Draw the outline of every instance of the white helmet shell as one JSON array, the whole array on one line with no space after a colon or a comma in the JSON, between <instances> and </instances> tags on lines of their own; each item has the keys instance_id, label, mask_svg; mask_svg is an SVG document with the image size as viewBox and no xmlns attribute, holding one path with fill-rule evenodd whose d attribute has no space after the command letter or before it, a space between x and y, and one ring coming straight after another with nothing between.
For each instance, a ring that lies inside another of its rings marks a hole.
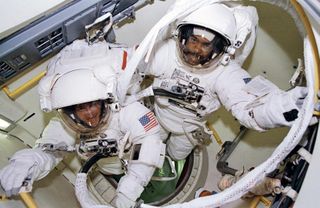
<instances>
[{"instance_id":1,"label":"white helmet shell","mask_svg":"<svg viewBox=\"0 0 320 208\"><path fill-rule=\"evenodd\" d=\"M106 67L102 68L88 69L76 69L61 75L60 74L55 78L54 83L51 90L51 101L52 109L57 109L69 106L93 101L100 100L112 99L115 84L114 81L115 80L113 76L106 76L106 72L113 69L106 69Z\"/></svg>"},{"instance_id":2,"label":"white helmet shell","mask_svg":"<svg viewBox=\"0 0 320 208\"><path fill-rule=\"evenodd\" d=\"M207 28L220 34L228 40L229 40L232 46L236 37L237 30L236 22L235 18L231 9L225 5L216 3L206 6L200 8L190 14L180 22L178 24L178 28L184 25L190 24L199 26Z\"/></svg>"},{"instance_id":3,"label":"white helmet shell","mask_svg":"<svg viewBox=\"0 0 320 208\"><path fill-rule=\"evenodd\" d=\"M58 113L65 124L75 131L84 134L91 134L96 133L103 129L107 126L110 115L110 104L114 102L113 87L115 85L113 76L109 76L111 69L104 67L99 68L89 69L76 69L57 76L51 90L51 105L53 109L58 109ZM76 111L74 105L84 103L99 103L100 109L99 122L95 126L91 126L91 123L82 120L76 115Z\"/></svg>"},{"instance_id":4,"label":"white helmet shell","mask_svg":"<svg viewBox=\"0 0 320 208\"><path fill-rule=\"evenodd\" d=\"M111 114L110 108L110 104L116 102L116 75L115 71L110 65L110 58L107 52L109 51L107 43L103 42L90 45L83 41L77 41L63 49L48 65L48 71L46 76L40 81L38 90L39 90L41 110L48 111L56 109L64 123L77 132L84 134L95 134L106 127ZM77 104L83 104L88 103L99 106L100 111L98 123L91 125L91 123L79 118L75 112Z\"/></svg>"},{"instance_id":5,"label":"white helmet shell","mask_svg":"<svg viewBox=\"0 0 320 208\"><path fill-rule=\"evenodd\" d=\"M116 74L114 69L110 65L110 59L108 59L107 50L108 50L107 43L103 42L94 44L89 46L85 41L75 41L74 43L64 49L52 60L48 66L48 71L46 76L39 82L38 90L40 97L41 110L47 111L73 105L97 100L114 99L116 91Z\"/></svg>"}]
</instances>

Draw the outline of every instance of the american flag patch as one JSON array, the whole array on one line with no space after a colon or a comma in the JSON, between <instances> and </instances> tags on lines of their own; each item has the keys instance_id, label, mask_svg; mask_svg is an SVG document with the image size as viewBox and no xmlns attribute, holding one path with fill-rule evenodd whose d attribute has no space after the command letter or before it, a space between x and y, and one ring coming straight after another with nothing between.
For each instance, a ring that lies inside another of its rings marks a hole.
<instances>
[{"instance_id":1,"label":"american flag patch","mask_svg":"<svg viewBox=\"0 0 320 208\"><path fill-rule=\"evenodd\" d=\"M139 121L144 128L145 131L147 131L151 129L157 125L158 123L153 113L154 112L149 112L143 116L139 119Z\"/></svg>"}]
</instances>

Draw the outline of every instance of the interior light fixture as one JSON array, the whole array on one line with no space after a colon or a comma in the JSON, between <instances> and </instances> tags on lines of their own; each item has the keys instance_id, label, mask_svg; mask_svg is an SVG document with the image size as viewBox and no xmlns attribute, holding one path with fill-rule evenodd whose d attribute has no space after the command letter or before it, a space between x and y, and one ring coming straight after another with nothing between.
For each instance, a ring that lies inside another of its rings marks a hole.
<instances>
[{"instance_id":1,"label":"interior light fixture","mask_svg":"<svg viewBox=\"0 0 320 208\"><path fill-rule=\"evenodd\" d=\"M7 128L12 124L0 118L0 128L3 130L7 129Z\"/></svg>"},{"instance_id":2,"label":"interior light fixture","mask_svg":"<svg viewBox=\"0 0 320 208\"><path fill-rule=\"evenodd\" d=\"M13 123L15 122L13 122L2 115L0 113L0 130L7 132L8 132L13 129L16 125Z\"/></svg>"}]
</instances>

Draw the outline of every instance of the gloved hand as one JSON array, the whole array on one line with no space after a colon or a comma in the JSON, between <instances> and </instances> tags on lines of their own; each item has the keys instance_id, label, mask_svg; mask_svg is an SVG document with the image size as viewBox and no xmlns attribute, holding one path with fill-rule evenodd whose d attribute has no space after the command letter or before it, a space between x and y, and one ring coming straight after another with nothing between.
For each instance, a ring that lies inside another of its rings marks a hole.
<instances>
[{"instance_id":1,"label":"gloved hand","mask_svg":"<svg viewBox=\"0 0 320 208\"><path fill-rule=\"evenodd\" d=\"M0 171L0 179L1 185L5 191L7 197L9 197L13 195L17 195L24 182L26 178L30 177L31 175L33 171L34 163L33 161L25 161L12 160L9 164L2 169ZM32 179L30 178L30 182L32 185Z\"/></svg>"},{"instance_id":2,"label":"gloved hand","mask_svg":"<svg viewBox=\"0 0 320 208\"><path fill-rule=\"evenodd\" d=\"M296 104L300 110L300 108L301 108L305 98L306 98L307 94L308 94L308 90L307 87L304 87L298 86L294 88L287 92L290 94L291 94L293 99L296 100Z\"/></svg>"},{"instance_id":3,"label":"gloved hand","mask_svg":"<svg viewBox=\"0 0 320 208\"><path fill-rule=\"evenodd\" d=\"M283 96L284 101L282 102L285 104L284 109L288 108L287 109L288 111L283 113L283 115L288 122L295 120L298 116L298 112L301 108L303 104L305 97L307 96L308 90L306 87L302 87L298 86L294 88L285 93L287 94ZM285 103L285 99L288 99L288 101L286 102ZM291 106L293 104L296 106ZM291 107L292 107L292 109L288 109ZM286 104L288 103L287 102L292 102L290 103Z\"/></svg>"},{"instance_id":4,"label":"gloved hand","mask_svg":"<svg viewBox=\"0 0 320 208\"><path fill-rule=\"evenodd\" d=\"M133 201L127 197L123 194L121 193L117 193L116 197L113 199L111 203L114 207L119 208L134 208L134 207L136 203L137 202Z\"/></svg>"},{"instance_id":5,"label":"gloved hand","mask_svg":"<svg viewBox=\"0 0 320 208\"><path fill-rule=\"evenodd\" d=\"M298 116L299 111L301 108L305 98L307 95L308 91L306 87L296 87L286 92L282 91L277 91L266 96L261 99L261 105L256 106L253 110L253 116L258 125L263 128L268 129L283 126L291 126L293 122Z\"/></svg>"}]
</instances>

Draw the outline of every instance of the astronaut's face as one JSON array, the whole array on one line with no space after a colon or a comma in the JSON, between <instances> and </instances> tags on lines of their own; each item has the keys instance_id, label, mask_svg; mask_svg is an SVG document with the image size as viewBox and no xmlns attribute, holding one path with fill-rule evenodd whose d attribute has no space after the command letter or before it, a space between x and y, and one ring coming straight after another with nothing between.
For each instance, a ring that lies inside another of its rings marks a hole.
<instances>
[{"instance_id":1,"label":"astronaut's face","mask_svg":"<svg viewBox=\"0 0 320 208\"><path fill-rule=\"evenodd\" d=\"M99 101L92 101L94 102L89 102L76 105L75 108L75 113L78 118L89 126L93 128L97 127L100 121L101 117L101 102Z\"/></svg>"},{"instance_id":2,"label":"astronaut's face","mask_svg":"<svg viewBox=\"0 0 320 208\"><path fill-rule=\"evenodd\" d=\"M191 35L187 40L185 46L183 50L183 57L186 62L191 65L194 66L207 62L211 57L210 57L212 53L213 47L211 41L210 41L204 37L197 35Z\"/></svg>"}]
</instances>

